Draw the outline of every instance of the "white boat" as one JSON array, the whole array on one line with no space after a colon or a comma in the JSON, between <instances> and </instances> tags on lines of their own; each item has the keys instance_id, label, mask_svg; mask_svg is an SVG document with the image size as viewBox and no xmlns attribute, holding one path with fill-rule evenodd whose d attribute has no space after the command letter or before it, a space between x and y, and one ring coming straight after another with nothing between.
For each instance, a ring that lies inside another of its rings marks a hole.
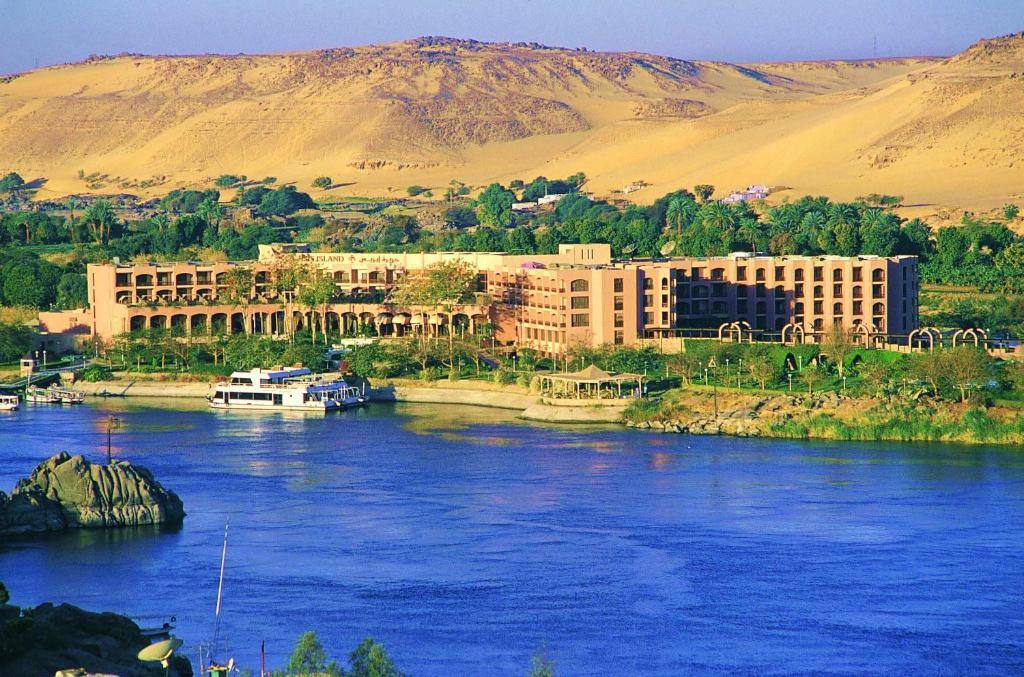
<instances>
[{"instance_id":1,"label":"white boat","mask_svg":"<svg viewBox=\"0 0 1024 677\"><path fill-rule=\"evenodd\" d=\"M18 409L19 405L19 397L16 395L0 395L0 411L13 411Z\"/></svg>"},{"instance_id":2,"label":"white boat","mask_svg":"<svg viewBox=\"0 0 1024 677\"><path fill-rule=\"evenodd\" d=\"M274 367L270 369L257 368L250 371L237 371L232 373L230 381L217 384L213 395L207 398L211 407L220 409L257 410L279 410L284 409L314 411L324 411L362 405L366 401L359 389L348 385L340 375L328 374L313 374L309 369L298 367Z\"/></svg>"},{"instance_id":3,"label":"white boat","mask_svg":"<svg viewBox=\"0 0 1024 677\"><path fill-rule=\"evenodd\" d=\"M66 404L79 404L83 403L85 398L84 393L81 392L55 386L51 386L49 392L60 402Z\"/></svg>"},{"instance_id":4,"label":"white boat","mask_svg":"<svg viewBox=\"0 0 1024 677\"><path fill-rule=\"evenodd\" d=\"M61 402L61 397L51 390L39 388L26 388L25 398L27 402L41 404L52 404Z\"/></svg>"}]
</instances>

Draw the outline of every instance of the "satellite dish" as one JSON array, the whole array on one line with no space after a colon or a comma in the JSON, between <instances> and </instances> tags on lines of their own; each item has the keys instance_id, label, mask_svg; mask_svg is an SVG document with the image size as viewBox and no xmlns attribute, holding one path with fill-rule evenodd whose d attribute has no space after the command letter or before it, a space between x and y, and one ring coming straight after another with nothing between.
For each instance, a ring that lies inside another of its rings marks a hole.
<instances>
[{"instance_id":1,"label":"satellite dish","mask_svg":"<svg viewBox=\"0 0 1024 677\"><path fill-rule=\"evenodd\" d=\"M625 254L629 255L635 252L636 248L636 244L630 244L623 247L622 252Z\"/></svg>"},{"instance_id":2,"label":"satellite dish","mask_svg":"<svg viewBox=\"0 0 1024 677\"><path fill-rule=\"evenodd\" d=\"M660 249L660 254L663 256L669 256L675 249L676 245L676 241L669 241L664 244Z\"/></svg>"},{"instance_id":3,"label":"satellite dish","mask_svg":"<svg viewBox=\"0 0 1024 677\"><path fill-rule=\"evenodd\" d=\"M159 661L163 667L168 668L171 657L176 650L182 646L183 640L176 638L171 638L150 645L139 651L137 655L138 659L144 661Z\"/></svg>"}]
</instances>

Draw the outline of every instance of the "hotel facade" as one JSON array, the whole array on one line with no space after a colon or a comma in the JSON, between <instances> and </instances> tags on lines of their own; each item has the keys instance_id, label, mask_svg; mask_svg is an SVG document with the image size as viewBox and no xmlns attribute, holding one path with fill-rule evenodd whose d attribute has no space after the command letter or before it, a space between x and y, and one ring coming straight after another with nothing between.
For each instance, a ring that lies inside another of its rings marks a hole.
<instances>
[{"instance_id":1,"label":"hotel facade","mask_svg":"<svg viewBox=\"0 0 1024 677\"><path fill-rule=\"evenodd\" d=\"M428 253L402 254L310 253L295 245L264 245L256 262L91 264L87 271L90 307L86 312L90 334L106 342L123 333L156 327L191 336L242 332L278 336L313 324L335 336L363 334L398 336L414 332L491 333L500 344L531 348L550 355L563 354L576 346L633 345L680 336L721 336L805 342L817 341L834 324L845 327L870 344L905 343L907 334L918 327L918 278L916 257L773 256L737 253L721 257L612 260L608 244L562 245L556 255L516 255L497 253ZM389 292L404 275L455 259L477 272L475 301L443 311L432 308L399 307L389 302ZM304 257L335 279L335 296L329 304L315 311L287 301L274 288L274 270L282 257ZM252 287L243 298L228 289L233 268L243 265L252 270Z\"/></svg>"}]
</instances>

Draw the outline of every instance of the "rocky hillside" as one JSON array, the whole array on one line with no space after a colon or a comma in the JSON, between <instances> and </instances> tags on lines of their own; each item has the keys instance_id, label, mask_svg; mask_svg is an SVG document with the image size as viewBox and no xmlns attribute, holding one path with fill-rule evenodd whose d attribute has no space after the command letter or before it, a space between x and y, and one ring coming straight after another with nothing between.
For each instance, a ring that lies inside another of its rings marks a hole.
<instances>
[{"instance_id":1,"label":"rocky hillside","mask_svg":"<svg viewBox=\"0 0 1024 677\"><path fill-rule=\"evenodd\" d=\"M109 465L92 464L80 455L72 456L65 452L60 452L38 466L27 479L19 481L10 497L0 491L0 535L62 530L71 528L118 527L180 522L185 515L180 497L161 486L147 469L117 459Z\"/></svg>"}]
</instances>

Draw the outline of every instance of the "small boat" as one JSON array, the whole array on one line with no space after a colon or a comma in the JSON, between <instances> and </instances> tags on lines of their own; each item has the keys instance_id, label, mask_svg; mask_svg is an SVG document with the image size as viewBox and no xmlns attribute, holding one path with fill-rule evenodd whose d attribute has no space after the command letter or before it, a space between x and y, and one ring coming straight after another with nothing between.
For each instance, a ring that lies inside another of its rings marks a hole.
<instances>
[{"instance_id":1,"label":"small boat","mask_svg":"<svg viewBox=\"0 0 1024 677\"><path fill-rule=\"evenodd\" d=\"M0 395L0 411L13 411L18 409L20 401L18 395Z\"/></svg>"},{"instance_id":2,"label":"small boat","mask_svg":"<svg viewBox=\"0 0 1024 677\"><path fill-rule=\"evenodd\" d=\"M53 404L61 402L61 398L51 390L40 388L26 388L25 400L30 403L43 404Z\"/></svg>"},{"instance_id":3,"label":"small boat","mask_svg":"<svg viewBox=\"0 0 1024 677\"><path fill-rule=\"evenodd\" d=\"M308 369L300 367L285 368L274 367L270 369L257 368L250 371L237 371L232 373L230 381L217 384L214 394L207 398L211 407L220 409L261 410L287 409L313 411L325 411L363 405L367 400L359 388L349 386L339 374L314 374Z\"/></svg>"},{"instance_id":4,"label":"small boat","mask_svg":"<svg viewBox=\"0 0 1024 677\"><path fill-rule=\"evenodd\" d=\"M56 397L58 401L64 404L80 404L84 402L85 397L84 393L55 386L51 386L49 390L52 395Z\"/></svg>"}]
</instances>

